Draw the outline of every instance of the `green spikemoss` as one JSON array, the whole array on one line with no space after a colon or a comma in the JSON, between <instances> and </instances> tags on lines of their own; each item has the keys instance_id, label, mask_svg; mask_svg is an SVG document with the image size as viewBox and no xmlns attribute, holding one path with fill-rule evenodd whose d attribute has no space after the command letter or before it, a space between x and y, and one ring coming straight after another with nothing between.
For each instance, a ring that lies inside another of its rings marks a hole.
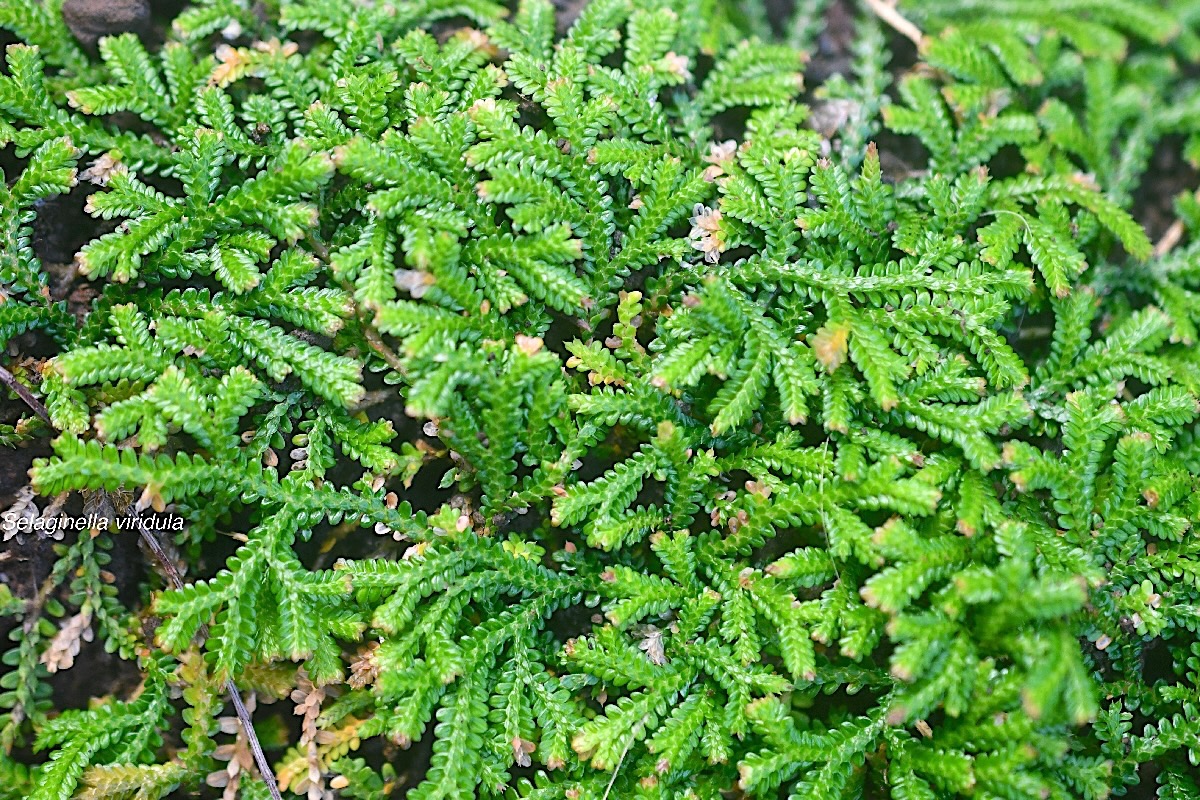
<instances>
[{"instance_id":1,"label":"green spikemoss","mask_svg":"<svg viewBox=\"0 0 1200 800\"><path fill-rule=\"evenodd\" d=\"M0 199L0 339L19 351L34 330L57 348L34 385L60 435L31 473L39 495L77 492L109 518L127 503L188 518L176 540L194 580L126 609L103 573L117 530L63 540L46 595L0 608L18 622L0 697L0 775L33 798L152 798L208 786L259 798L241 733L221 712L224 682L296 704L301 736L264 736L285 793L372 798L769 798L1103 798L1124 793L1153 761L1161 797L1190 797L1194 785L1200 430L1200 281L1196 199L1181 197L1174 236L1156 250L1140 224L1139 187L1156 146L1194 150L1196 92L1178 65L1198 54L1191 10L1091 0L1008 3L1011 26L963 1L929 3L912 15L926 33L918 67L894 77L888 33L872 15L858 18L852 70L804 95L801 51L741 36L760 17L705 0L593 0L563 33L547 0L507 9L485 2L350 6L340 0L286 0L267 19L235 0L192 3L153 53L131 34L104 39L94 61L72 44L53 3L0 0L0 21L27 43L10 45L0 87L0 139L22 160ZM77 318L53 294L30 240L39 202L93 182L87 213L118 225L84 243L76 263L98 295ZM86 625L145 676L141 693L58 714L46 678ZM825 3L799 2L787 37L810 42ZM407 747L422 740L433 753L403 776ZM341 543L360 556L329 561L315 552ZM221 561L212 540L230 533L237 550ZM42 757L31 768L12 758L30 743Z\"/></svg>"}]
</instances>

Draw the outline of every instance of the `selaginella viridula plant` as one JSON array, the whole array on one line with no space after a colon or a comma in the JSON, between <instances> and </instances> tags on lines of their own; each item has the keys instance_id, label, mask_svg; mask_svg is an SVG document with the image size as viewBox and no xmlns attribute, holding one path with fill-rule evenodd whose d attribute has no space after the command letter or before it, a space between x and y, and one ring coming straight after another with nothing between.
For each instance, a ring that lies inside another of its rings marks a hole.
<instances>
[{"instance_id":1,"label":"selaginella viridula plant","mask_svg":"<svg viewBox=\"0 0 1200 800\"><path fill-rule=\"evenodd\" d=\"M188 523L173 539L190 581L129 606L104 577L116 530L63 539L49 583L53 604L0 597L19 623L0 697L0 797L161 798L173 792L266 798L236 718L223 715L226 680L265 703L287 699L300 723L264 736L282 792L308 797L505 798L1104 798L1143 778L1138 765L1157 762L1161 797L1195 797L1197 552L1199 250L1187 243L1158 258L1130 211L1140 155L1113 167L1100 145L1137 121L1097 105L1108 87L1146 78L1153 55L1175 47L1181 32L1149 36L1143 15L1098 15L1081 34L1050 32L1034 16L1010 37L984 24L929 32L923 60L886 100L888 42L872 16L859 20L853 69L801 105L803 57L795 48L742 39L734 13L712 0L592 0L563 33L548 0L526 0L511 12L486 0L353 5L337 0L191 3L154 50L129 33L101 40L96 60L74 45L52 1L0 0L0 23L16 32L0 82L0 138L14 156L2 208L0 338L17 352L31 337L53 349L16 370L47 407L50 425L23 421L7 437L54 436L53 455L35 462L32 487L46 498L77 491L91 508L175 512ZM95 230L75 259L94 296L82 309L56 297L30 238L40 207L88 182ZM141 687L69 711L55 707L47 679L86 631L139 669ZM886 176L874 140L885 135L923 162ZM1126 43L1108 55L1088 50L1085 33ZM1145 663L1156 650L1170 677L1148 678ZM1181 239L1200 217L1185 201Z\"/></svg>"}]
</instances>

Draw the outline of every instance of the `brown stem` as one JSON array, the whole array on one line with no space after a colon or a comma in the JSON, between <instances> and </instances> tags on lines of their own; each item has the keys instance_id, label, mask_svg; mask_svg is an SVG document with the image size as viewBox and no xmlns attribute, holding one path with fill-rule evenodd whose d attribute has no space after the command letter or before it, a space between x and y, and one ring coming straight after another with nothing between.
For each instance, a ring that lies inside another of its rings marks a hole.
<instances>
[{"instance_id":1,"label":"brown stem","mask_svg":"<svg viewBox=\"0 0 1200 800\"><path fill-rule=\"evenodd\" d=\"M48 425L54 428L45 405L29 391L29 389L19 382L12 373L0 365L0 381L7 386Z\"/></svg>"},{"instance_id":2,"label":"brown stem","mask_svg":"<svg viewBox=\"0 0 1200 800\"><path fill-rule=\"evenodd\" d=\"M918 27L902 15L896 8L896 0L865 0L868 7L882 20L899 33L912 41L920 49L924 42L924 35Z\"/></svg>"},{"instance_id":3,"label":"brown stem","mask_svg":"<svg viewBox=\"0 0 1200 800\"><path fill-rule=\"evenodd\" d=\"M360 313L359 317L365 338L371 347L392 369L401 374L407 374L406 367L393 350L383 341L381 336L371 323L365 320Z\"/></svg>"},{"instance_id":4,"label":"brown stem","mask_svg":"<svg viewBox=\"0 0 1200 800\"><path fill-rule=\"evenodd\" d=\"M267 786L273 800L282 800L274 774L255 732L250 715L233 680L228 677L225 687L247 739L260 774ZM131 504L125 512L138 530L142 540L158 562L161 569L174 589L180 589L184 587L183 579L175 565L154 532L144 526L135 504ZM203 638L207 638L208 634L207 624L200 627L199 635Z\"/></svg>"},{"instance_id":5,"label":"brown stem","mask_svg":"<svg viewBox=\"0 0 1200 800\"><path fill-rule=\"evenodd\" d=\"M1176 219L1156 244L1153 251L1154 257L1162 257L1172 250L1183 238L1185 231L1185 226L1182 220Z\"/></svg>"}]
</instances>

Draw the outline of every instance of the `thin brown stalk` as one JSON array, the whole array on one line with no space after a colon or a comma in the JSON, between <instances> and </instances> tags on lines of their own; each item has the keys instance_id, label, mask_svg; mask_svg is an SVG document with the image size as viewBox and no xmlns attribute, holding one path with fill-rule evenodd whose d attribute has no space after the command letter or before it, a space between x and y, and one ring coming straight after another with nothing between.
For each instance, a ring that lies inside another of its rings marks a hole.
<instances>
[{"instance_id":1,"label":"thin brown stalk","mask_svg":"<svg viewBox=\"0 0 1200 800\"><path fill-rule=\"evenodd\" d=\"M1172 224L1165 232L1154 247L1153 254L1156 257L1162 257L1172 250L1183 238L1185 231L1185 226L1182 220L1177 219Z\"/></svg>"},{"instance_id":2,"label":"thin brown stalk","mask_svg":"<svg viewBox=\"0 0 1200 800\"><path fill-rule=\"evenodd\" d=\"M923 45L925 37L921 30L913 23L906 18L897 10L895 0L864 0L875 15L899 33L912 41L920 49Z\"/></svg>"},{"instance_id":3,"label":"thin brown stalk","mask_svg":"<svg viewBox=\"0 0 1200 800\"><path fill-rule=\"evenodd\" d=\"M225 687L247 739L260 774L267 786L273 800L282 800L274 774L254 730L252 720L232 679L226 679ZM135 504L131 504L126 511L126 515L132 520L146 546L154 556L161 569L174 589L184 588L184 582L177 568L155 533L144 526ZM206 625L199 630L201 638L207 638L208 630Z\"/></svg>"},{"instance_id":4,"label":"thin brown stalk","mask_svg":"<svg viewBox=\"0 0 1200 800\"><path fill-rule=\"evenodd\" d=\"M7 386L48 425L53 426L47 409L44 404L30 392L28 388L19 382L12 373L0 365L0 381Z\"/></svg>"}]
</instances>

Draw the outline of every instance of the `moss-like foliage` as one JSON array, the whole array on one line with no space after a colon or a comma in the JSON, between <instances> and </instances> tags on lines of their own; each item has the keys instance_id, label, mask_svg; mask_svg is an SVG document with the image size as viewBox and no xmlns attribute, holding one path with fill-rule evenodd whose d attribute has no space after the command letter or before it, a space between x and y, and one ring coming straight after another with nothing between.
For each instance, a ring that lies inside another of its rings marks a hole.
<instances>
[{"instance_id":1,"label":"moss-like foliage","mask_svg":"<svg viewBox=\"0 0 1200 800\"><path fill-rule=\"evenodd\" d=\"M488 1L198 0L152 49L130 33L102 39L94 58L75 45L54 0L0 0L0 24L17 34L0 79L0 130L9 182L0 189L0 332L12 369L46 405L50 417L0 429L5 443L53 435L53 455L34 463L32 489L115 520L127 504L187 519L173 538L191 583L122 603L106 568L118 529L67 536L37 597L0 596L0 611L17 619L0 698L0 798L266 797L235 719L221 716L227 679L264 701L290 697L301 724L260 730L284 793L307 797L571 799L1101 798L1157 788L1159 798L1199 797L1200 425L1200 201L1183 194L1157 247L1138 221L1156 197L1154 154L1200 159L1200 6L1108 0L939 0L899 6L923 32L916 65L897 73L887 63L914 53L864 6L848 70L807 91L801 76L828 3L800 0L788 20L714 0L594 0L567 22L544 0L508 9ZM74 260L88 302L62 299L30 241L46 201L89 181L96 228ZM141 690L59 710L47 684L94 636L140 671ZM28 493L13 514L38 514Z\"/></svg>"}]
</instances>

